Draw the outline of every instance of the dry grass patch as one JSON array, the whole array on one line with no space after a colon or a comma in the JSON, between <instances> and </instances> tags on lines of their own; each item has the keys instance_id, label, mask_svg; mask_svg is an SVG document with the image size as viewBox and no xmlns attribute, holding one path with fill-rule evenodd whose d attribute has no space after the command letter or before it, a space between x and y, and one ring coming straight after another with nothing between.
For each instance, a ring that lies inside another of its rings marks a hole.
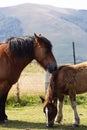
<instances>
[{"instance_id":1,"label":"dry grass patch","mask_svg":"<svg viewBox=\"0 0 87 130\"><path fill-rule=\"evenodd\" d=\"M26 93L29 95L40 93L44 93L45 91L45 80L46 72L42 69L44 68L40 67L38 63L36 62L29 64L23 71L21 74L20 79L19 77L18 83L15 84L14 84L9 93L9 95L13 95L13 94L15 95L17 91L17 84L19 85L19 87L20 95Z\"/></svg>"}]
</instances>

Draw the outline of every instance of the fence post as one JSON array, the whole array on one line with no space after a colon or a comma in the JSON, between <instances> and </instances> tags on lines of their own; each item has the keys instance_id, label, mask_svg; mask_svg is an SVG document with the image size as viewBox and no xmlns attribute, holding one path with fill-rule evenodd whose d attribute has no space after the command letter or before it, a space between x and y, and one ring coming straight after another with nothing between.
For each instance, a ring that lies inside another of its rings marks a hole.
<instances>
[{"instance_id":1,"label":"fence post","mask_svg":"<svg viewBox=\"0 0 87 130\"><path fill-rule=\"evenodd\" d=\"M76 64L76 60L75 51L75 46L74 42L72 42L73 50L73 54L74 64Z\"/></svg>"},{"instance_id":2,"label":"fence post","mask_svg":"<svg viewBox=\"0 0 87 130\"><path fill-rule=\"evenodd\" d=\"M20 94L19 83L17 81L17 88L16 86L17 91L16 95L17 101L17 103L20 103Z\"/></svg>"}]
</instances>

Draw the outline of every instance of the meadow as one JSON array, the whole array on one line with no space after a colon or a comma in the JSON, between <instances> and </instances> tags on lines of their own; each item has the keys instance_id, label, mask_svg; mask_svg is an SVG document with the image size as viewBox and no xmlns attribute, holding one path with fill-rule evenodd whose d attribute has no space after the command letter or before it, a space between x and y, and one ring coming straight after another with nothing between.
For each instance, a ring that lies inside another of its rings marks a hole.
<instances>
[{"instance_id":1,"label":"meadow","mask_svg":"<svg viewBox=\"0 0 87 130\"><path fill-rule=\"evenodd\" d=\"M41 104L33 104L33 105L21 107L6 107L6 113L8 114L9 118L8 122L7 122L4 124L0 125L0 130L48 130L48 128L46 128L45 121L45 116L43 112L43 105ZM87 130L87 105L80 105L78 106L78 110L81 122L81 123L80 127L72 128L71 124L73 119L73 113L71 108L70 105L64 105L64 107L63 111L64 115L62 123L60 124L55 123L54 127L49 129L52 130Z\"/></svg>"},{"instance_id":2,"label":"meadow","mask_svg":"<svg viewBox=\"0 0 87 130\"><path fill-rule=\"evenodd\" d=\"M41 130L48 130L48 127L47 129L45 123L46 121L45 116L43 112L43 105L40 100L39 96L41 96L41 95L45 97L45 76L46 74L44 70L35 62L26 67L21 75L21 76L17 84L13 85L12 89L10 90L6 104L6 111L9 120L4 124L1 124L0 126L0 130ZM71 108L69 100L67 96L66 95L64 103L63 112L64 114L62 123L60 124L55 123L54 127L49 129L52 130L87 130L87 94L84 94L77 96L77 101L78 107L77 105L79 115L80 117L81 123L80 127L72 128L71 123L72 125L73 117L73 112ZM19 89L19 92L19 100L18 102L17 95ZM18 90L17 87L19 88Z\"/></svg>"}]
</instances>

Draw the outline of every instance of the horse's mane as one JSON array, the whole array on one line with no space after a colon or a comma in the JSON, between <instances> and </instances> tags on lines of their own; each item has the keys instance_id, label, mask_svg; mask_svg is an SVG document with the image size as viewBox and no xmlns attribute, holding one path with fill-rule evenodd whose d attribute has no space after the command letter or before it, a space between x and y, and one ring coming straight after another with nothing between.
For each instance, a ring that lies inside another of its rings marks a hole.
<instances>
[{"instance_id":1,"label":"horse's mane","mask_svg":"<svg viewBox=\"0 0 87 130\"><path fill-rule=\"evenodd\" d=\"M34 42L35 38L34 36L25 36L21 37L12 37L6 40L6 44L7 42L9 44L9 48L11 52L14 56L16 56L20 57L28 55L32 57L30 58L32 58L34 52L33 51L33 44L32 43ZM40 43L45 43L43 44L47 47L45 48L51 49L52 47L52 45L50 41L46 38L42 36L39 36Z\"/></svg>"},{"instance_id":2,"label":"horse's mane","mask_svg":"<svg viewBox=\"0 0 87 130\"><path fill-rule=\"evenodd\" d=\"M7 42L9 44L9 48L11 52L14 56L16 56L20 57L29 55L30 58L32 58L33 54L33 44L32 44L34 40L34 37L26 36L24 37L12 37L6 40L6 44Z\"/></svg>"},{"instance_id":3,"label":"horse's mane","mask_svg":"<svg viewBox=\"0 0 87 130\"><path fill-rule=\"evenodd\" d=\"M45 46L49 49L50 48L51 50L52 46L52 45L50 41L46 38L42 36L40 36L40 40L42 40L45 44Z\"/></svg>"}]
</instances>

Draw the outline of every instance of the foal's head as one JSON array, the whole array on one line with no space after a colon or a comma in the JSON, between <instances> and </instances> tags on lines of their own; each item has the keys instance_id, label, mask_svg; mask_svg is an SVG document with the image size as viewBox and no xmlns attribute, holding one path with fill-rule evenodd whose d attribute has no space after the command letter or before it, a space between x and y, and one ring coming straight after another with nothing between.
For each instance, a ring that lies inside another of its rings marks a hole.
<instances>
[{"instance_id":1,"label":"foal's head","mask_svg":"<svg viewBox=\"0 0 87 130\"><path fill-rule=\"evenodd\" d=\"M40 97L42 101L43 105L44 103L43 112L45 113L46 119L46 126L48 127L52 127L54 125L54 121L57 113L57 100L50 101L46 101L44 98Z\"/></svg>"},{"instance_id":2,"label":"foal's head","mask_svg":"<svg viewBox=\"0 0 87 130\"><path fill-rule=\"evenodd\" d=\"M57 69L57 65L56 61L52 52L52 46L50 41L46 38L40 35L38 37L35 33L34 36L35 37L34 44L34 53L35 59L39 62L41 66L43 66L45 70L47 70L51 73Z\"/></svg>"}]
</instances>

